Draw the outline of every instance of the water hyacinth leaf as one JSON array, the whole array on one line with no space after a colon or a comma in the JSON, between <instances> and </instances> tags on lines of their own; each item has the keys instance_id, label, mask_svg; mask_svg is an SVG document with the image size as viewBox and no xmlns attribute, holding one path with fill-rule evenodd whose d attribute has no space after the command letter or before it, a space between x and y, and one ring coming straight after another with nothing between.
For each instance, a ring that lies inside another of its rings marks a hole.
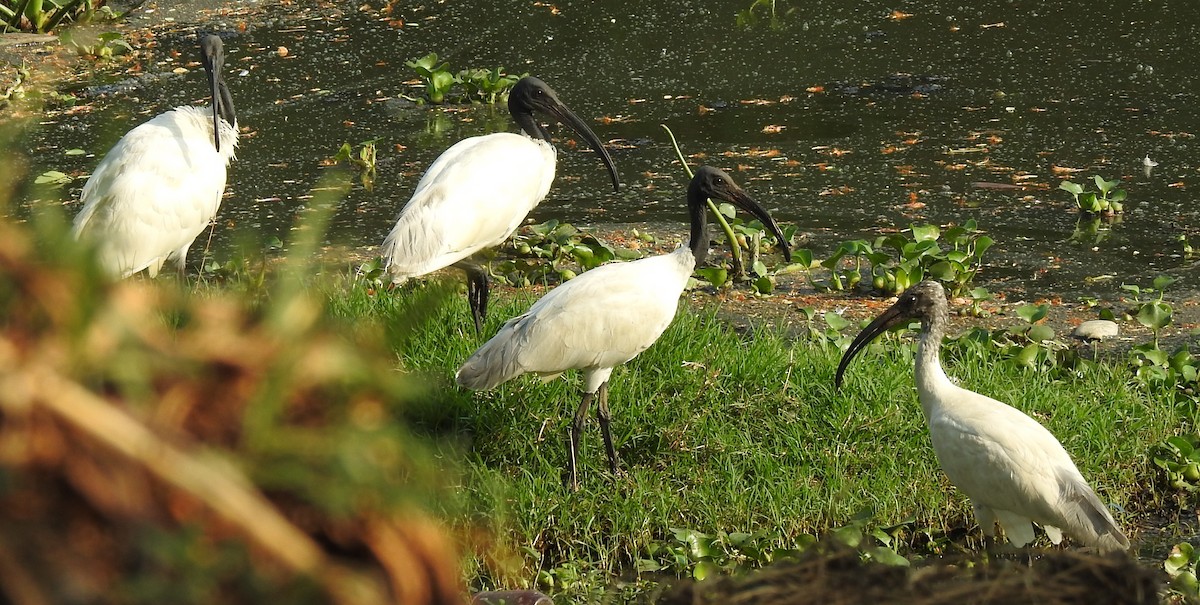
<instances>
[{"instance_id":1,"label":"water hyacinth leaf","mask_svg":"<svg viewBox=\"0 0 1200 605\"><path fill-rule=\"evenodd\" d=\"M1029 339L1034 342L1041 342L1055 339L1054 338L1054 331L1051 327L1044 325L1036 325L1031 327L1027 334Z\"/></svg>"},{"instance_id":2,"label":"water hyacinth leaf","mask_svg":"<svg viewBox=\"0 0 1200 605\"><path fill-rule=\"evenodd\" d=\"M736 209L733 204L727 202L723 202L717 206L721 214L730 219L736 218Z\"/></svg>"},{"instance_id":3,"label":"water hyacinth leaf","mask_svg":"<svg viewBox=\"0 0 1200 605\"><path fill-rule=\"evenodd\" d=\"M953 279L956 275L956 271L952 264L946 261L940 261L928 268L928 274L935 279L942 281L948 281Z\"/></svg>"},{"instance_id":4,"label":"water hyacinth leaf","mask_svg":"<svg viewBox=\"0 0 1200 605\"><path fill-rule=\"evenodd\" d=\"M1082 186L1076 183L1069 181L1062 181L1059 186L1059 189L1069 192L1073 195L1077 196L1085 191Z\"/></svg>"},{"instance_id":5,"label":"water hyacinth leaf","mask_svg":"<svg viewBox=\"0 0 1200 605\"><path fill-rule=\"evenodd\" d=\"M1187 568L1192 561L1195 553L1194 548L1190 543L1183 542L1175 545L1164 562L1164 568L1168 574L1173 576L1181 570Z\"/></svg>"},{"instance_id":6,"label":"water hyacinth leaf","mask_svg":"<svg viewBox=\"0 0 1200 605\"><path fill-rule=\"evenodd\" d=\"M846 319L841 315L837 313L827 311L824 314L824 319L827 325L832 329L839 332L851 325L850 321Z\"/></svg>"},{"instance_id":7,"label":"water hyacinth leaf","mask_svg":"<svg viewBox=\"0 0 1200 605\"><path fill-rule=\"evenodd\" d=\"M1126 190L1119 189L1115 190L1109 198L1113 202L1120 202L1125 200L1127 196Z\"/></svg>"},{"instance_id":8,"label":"water hyacinth leaf","mask_svg":"<svg viewBox=\"0 0 1200 605\"><path fill-rule=\"evenodd\" d=\"M985 235L980 235L975 241L974 255L978 258L982 256L985 252L993 246L994 242L993 238Z\"/></svg>"},{"instance_id":9,"label":"water hyacinth leaf","mask_svg":"<svg viewBox=\"0 0 1200 605\"><path fill-rule=\"evenodd\" d=\"M1035 323L1045 318L1049 310L1049 305L1044 303L1040 305L1028 304L1022 306L1016 309L1016 314L1030 324Z\"/></svg>"},{"instance_id":10,"label":"water hyacinth leaf","mask_svg":"<svg viewBox=\"0 0 1200 605\"><path fill-rule=\"evenodd\" d=\"M939 237L940 231L937 225L912 225L911 229L914 239L919 242L935 240Z\"/></svg>"},{"instance_id":11,"label":"water hyacinth leaf","mask_svg":"<svg viewBox=\"0 0 1200 605\"><path fill-rule=\"evenodd\" d=\"M760 294L769 294L774 291L775 286L775 282L771 276L763 275L754 280L752 284L754 291Z\"/></svg>"},{"instance_id":12,"label":"water hyacinth leaf","mask_svg":"<svg viewBox=\"0 0 1200 605\"><path fill-rule=\"evenodd\" d=\"M753 265L752 270L756 275L761 276L766 276L768 272L766 265L760 260L755 260Z\"/></svg>"},{"instance_id":13,"label":"water hyacinth leaf","mask_svg":"<svg viewBox=\"0 0 1200 605\"><path fill-rule=\"evenodd\" d=\"M865 549L865 552L874 560L885 565L901 567L906 567L910 566L910 561L897 553L892 548L882 546Z\"/></svg>"},{"instance_id":14,"label":"water hyacinth leaf","mask_svg":"<svg viewBox=\"0 0 1200 605\"><path fill-rule=\"evenodd\" d=\"M703 279L717 288L723 287L728 281L728 271L723 267L705 267L696 270L696 274L700 275Z\"/></svg>"},{"instance_id":15,"label":"water hyacinth leaf","mask_svg":"<svg viewBox=\"0 0 1200 605\"><path fill-rule=\"evenodd\" d=\"M702 560L697 563L694 568L692 574L693 578L698 581L702 581L710 577L714 577L721 573L721 568L715 563L709 560Z\"/></svg>"},{"instance_id":16,"label":"water hyacinth leaf","mask_svg":"<svg viewBox=\"0 0 1200 605\"><path fill-rule=\"evenodd\" d=\"M1042 350L1040 346L1036 344L1031 344L1022 348L1020 352L1013 358L1015 363L1022 366L1030 368L1036 368L1039 354Z\"/></svg>"},{"instance_id":17,"label":"water hyacinth leaf","mask_svg":"<svg viewBox=\"0 0 1200 605\"><path fill-rule=\"evenodd\" d=\"M813 252L809 249L798 249L793 252L794 265L795 264L801 265L806 268L811 268L813 264Z\"/></svg>"},{"instance_id":18,"label":"water hyacinth leaf","mask_svg":"<svg viewBox=\"0 0 1200 605\"><path fill-rule=\"evenodd\" d=\"M1171 323L1172 310L1169 304L1159 301L1155 301L1142 306L1137 316L1138 321L1144 326L1153 330L1159 330Z\"/></svg>"},{"instance_id":19,"label":"water hyacinth leaf","mask_svg":"<svg viewBox=\"0 0 1200 605\"><path fill-rule=\"evenodd\" d=\"M1176 281L1173 277L1166 275L1158 275L1153 281L1153 287L1161 293L1164 290Z\"/></svg>"},{"instance_id":20,"label":"water hyacinth leaf","mask_svg":"<svg viewBox=\"0 0 1200 605\"><path fill-rule=\"evenodd\" d=\"M73 181L73 177L59 171L52 170L43 173L35 178L35 184L44 184L56 186L61 186L69 183Z\"/></svg>"}]
</instances>

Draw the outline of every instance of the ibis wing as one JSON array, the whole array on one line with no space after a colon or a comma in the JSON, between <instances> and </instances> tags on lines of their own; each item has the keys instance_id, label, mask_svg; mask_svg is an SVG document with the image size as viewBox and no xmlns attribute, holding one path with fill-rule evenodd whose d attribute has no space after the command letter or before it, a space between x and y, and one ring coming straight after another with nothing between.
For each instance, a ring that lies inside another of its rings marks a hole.
<instances>
[{"instance_id":1,"label":"ibis wing","mask_svg":"<svg viewBox=\"0 0 1200 605\"><path fill-rule=\"evenodd\" d=\"M481 250L499 245L512 234L530 212L548 193L555 171L555 152L552 146L511 132L464 139L444 152L430 167L401 211L393 228L385 240L381 253L396 281L425 274L450 265Z\"/></svg>"},{"instance_id":2,"label":"ibis wing","mask_svg":"<svg viewBox=\"0 0 1200 605\"><path fill-rule=\"evenodd\" d=\"M470 388L487 389L523 373L554 374L567 370L611 368L630 360L655 342L673 319L689 270L684 271L674 254L625 263L610 264L592 270L554 289L532 306L528 312L509 321L463 365L458 374L459 383Z\"/></svg>"}]
</instances>

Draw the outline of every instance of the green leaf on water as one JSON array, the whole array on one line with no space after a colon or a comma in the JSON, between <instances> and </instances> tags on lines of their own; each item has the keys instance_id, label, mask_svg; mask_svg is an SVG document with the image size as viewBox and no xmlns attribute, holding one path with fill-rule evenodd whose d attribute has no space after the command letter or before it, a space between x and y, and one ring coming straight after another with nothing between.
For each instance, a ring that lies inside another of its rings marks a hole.
<instances>
[{"instance_id":1,"label":"green leaf on water","mask_svg":"<svg viewBox=\"0 0 1200 605\"><path fill-rule=\"evenodd\" d=\"M1160 292L1164 290L1176 281L1176 279L1167 275L1158 275L1153 281L1153 287Z\"/></svg>"},{"instance_id":2,"label":"green leaf on water","mask_svg":"<svg viewBox=\"0 0 1200 605\"><path fill-rule=\"evenodd\" d=\"M1084 188L1080 185L1070 181L1062 181L1059 186L1059 188L1073 194L1077 196L1083 192Z\"/></svg>"}]
</instances>

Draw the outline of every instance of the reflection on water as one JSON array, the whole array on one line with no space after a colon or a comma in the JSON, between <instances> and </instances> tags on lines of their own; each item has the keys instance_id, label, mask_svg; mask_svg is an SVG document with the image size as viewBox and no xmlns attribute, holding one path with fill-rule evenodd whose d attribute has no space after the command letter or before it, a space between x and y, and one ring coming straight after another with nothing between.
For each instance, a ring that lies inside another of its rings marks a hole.
<instances>
[{"instance_id":1,"label":"reflection on water","mask_svg":"<svg viewBox=\"0 0 1200 605\"><path fill-rule=\"evenodd\" d=\"M502 107L419 107L400 97L412 91L405 61L435 51L455 68L500 66L541 76L605 139L618 143L614 157L626 187L613 195L604 170L585 147L560 143L559 175L549 197L530 217L586 224L653 221L683 222L683 177L659 124L669 124L692 159L726 168L779 217L807 230L819 258L840 242L919 222L960 222L973 217L997 239L982 284L1037 293L1112 295L1122 279L1146 283L1159 271L1191 278L1198 272L1181 258L1180 234L1196 234L1199 213L1190 193L1197 167L1197 69L1188 58L1200 15L1185 0L1068 0L1052 3L1016 0L1000 3L927 2L909 9L909 18L882 5L819 0L802 3L772 27L737 28L738 2L685 0L670 2L568 2L432 3L383 15L373 11L273 14L263 18L217 17L200 25L225 34L232 90L242 124L250 129L230 170L230 186L214 241L219 248L246 236L287 239L289 226L340 145L377 139L379 161L374 192L356 188L339 206L330 241L360 247L379 245L423 169L457 139L514 127ZM170 52L194 53L189 31L163 35L148 73L113 86L84 89L96 111L54 118L27 138L39 169L91 171L101 154L129 127L175 105L203 100L202 71L174 75ZM1056 189L1061 178L1090 181L1091 174L1120 179L1129 196L1123 221L1109 225L1079 224L1069 195ZM1160 164L1147 176L1142 167L1147 155ZM1084 282L1084 277L1108 274L1119 279ZM85 149L91 156L63 156L71 148Z\"/></svg>"}]
</instances>

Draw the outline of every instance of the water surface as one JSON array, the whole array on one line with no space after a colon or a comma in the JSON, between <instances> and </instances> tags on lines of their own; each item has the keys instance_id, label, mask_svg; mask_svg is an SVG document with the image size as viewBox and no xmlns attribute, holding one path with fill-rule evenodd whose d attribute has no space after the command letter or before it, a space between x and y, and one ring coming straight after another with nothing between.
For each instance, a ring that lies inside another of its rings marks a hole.
<instances>
[{"instance_id":1,"label":"water surface","mask_svg":"<svg viewBox=\"0 0 1200 605\"><path fill-rule=\"evenodd\" d=\"M404 62L435 51L455 68L500 66L542 77L609 142L625 187L614 195L601 162L585 147L562 143L556 185L531 220L555 218L583 225L651 221L683 224L683 177L660 124L669 124L695 162L724 167L780 219L797 223L820 258L842 240L876 235L914 222L955 223L973 218L997 240L980 283L1030 294L1113 295L1121 281L1146 284L1161 271L1186 279L1178 287L1192 289L1197 265L1181 257L1180 235L1197 236L1199 212L1190 192L1200 160L1195 40L1200 11L1184 0L848 3L831 0L780 2L778 20L740 28L734 17L749 1L602 2L572 1L398 3L389 15L344 3L332 8L252 8L222 13L186 14L188 2L134 19L133 27L170 13L176 19L137 76L105 73L74 91L95 107L91 112L54 116L26 136L36 169L89 172L106 149L135 124L179 104L204 102L203 71L172 72L193 58L195 30L217 31L225 38L230 85L245 134L211 245L219 258L234 241L284 239L327 169L320 164L343 143L377 139L380 167L373 192L357 187L338 204L329 243L365 249L380 243L426 165L461 137L515 128L502 108L417 106L401 97L419 93ZM1122 222L1101 234L1069 242L1079 217L1068 194L1056 189L1061 178L1088 179L1094 174L1121 179L1130 196ZM1142 168L1147 155L1159 164L1147 177ZM979 182L1023 186L981 189ZM65 194L76 198L82 179ZM63 155L77 147L87 156Z\"/></svg>"}]
</instances>

